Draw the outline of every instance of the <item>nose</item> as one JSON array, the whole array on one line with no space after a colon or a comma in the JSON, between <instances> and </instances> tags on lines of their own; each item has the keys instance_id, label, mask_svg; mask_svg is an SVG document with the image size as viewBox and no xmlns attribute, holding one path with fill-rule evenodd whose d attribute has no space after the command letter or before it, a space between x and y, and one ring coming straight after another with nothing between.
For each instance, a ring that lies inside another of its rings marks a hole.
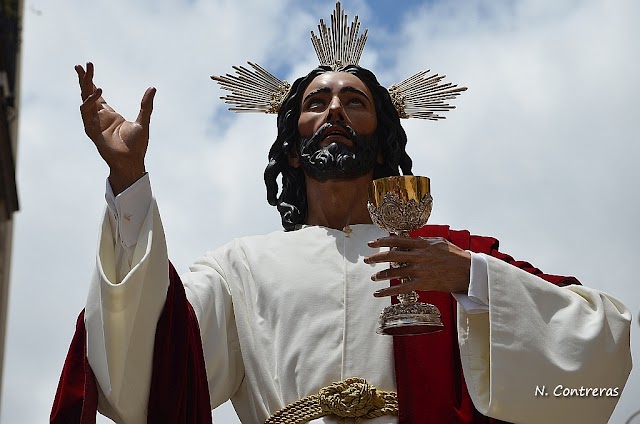
<instances>
[{"instance_id":1,"label":"nose","mask_svg":"<svg viewBox=\"0 0 640 424\"><path fill-rule=\"evenodd\" d=\"M334 96L331 101L328 108L328 113L327 120L328 122L345 121L345 114L340 100L338 96Z\"/></svg>"}]
</instances>

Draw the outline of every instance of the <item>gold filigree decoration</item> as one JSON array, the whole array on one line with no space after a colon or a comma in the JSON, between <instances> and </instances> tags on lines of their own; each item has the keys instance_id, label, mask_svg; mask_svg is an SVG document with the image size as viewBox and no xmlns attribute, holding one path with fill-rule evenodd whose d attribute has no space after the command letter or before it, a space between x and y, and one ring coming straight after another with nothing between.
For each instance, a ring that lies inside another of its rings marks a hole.
<instances>
[{"instance_id":1,"label":"gold filigree decoration","mask_svg":"<svg viewBox=\"0 0 640 424\"><path fill-rule=\"evenodd\" d=\"M388 325L389 321L402 319L404 316L419 315L422 323L441 323L441 315L439 310L432 304L418 302L418 296L416 292L411 292L405 295L416 299L411 302L412 299L405 300L406 303L395 304L392 308L384 308L379 317L379 323L381 326Z\"/></svg>"},{"instance_id":2,"label":"gold filigree decoration","mask_svg":"<svg viewBox=\"0 0 640 424\"><path fill-rule=\"evenodd\" d=\"M404 201L395 193L390 191L384 194L383 199L377 207L372 203L368 202L368 209L374 224L385 230L396 234L411 231L419 228L426 224L431 213L432 209L432 195L426 194L418 201L411 199Z\"/></svg>"}]
</instances>

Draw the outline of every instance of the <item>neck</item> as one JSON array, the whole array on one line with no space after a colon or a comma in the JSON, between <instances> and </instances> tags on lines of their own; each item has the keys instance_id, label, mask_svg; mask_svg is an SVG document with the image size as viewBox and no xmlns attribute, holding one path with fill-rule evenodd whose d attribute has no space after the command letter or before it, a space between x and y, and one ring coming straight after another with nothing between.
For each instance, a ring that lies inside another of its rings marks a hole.
<instances>
[{"instance_id":1,"label":"neck","mask_svg":"<svg viewBox=\"0 0 640 424\"><path fill-rule=\"evenodd\" d=\"M306 186L308 205L306 224L322 226L341 230L348 225L357 224L368 224L372 223L367 207L369 185L372 180L372 172L351 180L331 180L322 182L306 177Z\"/></svg>"}]
</instances>

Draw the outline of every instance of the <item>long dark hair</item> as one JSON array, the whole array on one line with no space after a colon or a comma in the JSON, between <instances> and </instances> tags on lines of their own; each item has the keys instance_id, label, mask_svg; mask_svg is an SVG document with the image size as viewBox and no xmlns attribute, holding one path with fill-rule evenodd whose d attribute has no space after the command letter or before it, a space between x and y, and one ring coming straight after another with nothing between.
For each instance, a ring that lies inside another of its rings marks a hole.
<instances>
[{"instance_id":1,"label":"long dark hair","mask_svg":"<svg viewBox=\"0 0 640 424\"><path fill-rule=\"evenodd\" d=\"M268 204L276 207L281 216L283 228L287 231L294 230L296 226L305 222L307 211L306 185L302 169L291 167L288 162L290 152L296 148L299 140L298 121L301 111L302 97L308 85L319 75L333 70L327 66L319 66L307 75L298 79L294 82L288 95L280 109L277 121L278 135L269 152L269 162L264 173ZM399 170L405 175L411 175L412 162L405 149L407 140L406 134L400 123L400 119L386 88L381 86L372 72L359 66L351 65L338 69L338 72L347 72L356 76L368 87L374 98L377 121L377 134L384 164L375 164L373 175L374 179L390 176L400 175ZM278 175L282 175L282 191L278 197Z\"/></svg>"}]
</instances>

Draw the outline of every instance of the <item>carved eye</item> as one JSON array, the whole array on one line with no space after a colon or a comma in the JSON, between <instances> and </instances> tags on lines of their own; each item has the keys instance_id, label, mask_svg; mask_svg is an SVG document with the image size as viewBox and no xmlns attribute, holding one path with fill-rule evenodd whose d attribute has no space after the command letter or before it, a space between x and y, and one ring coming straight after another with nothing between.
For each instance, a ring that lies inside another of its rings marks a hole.
<instances>
[{"instance_id":1,"label":"carved eye","mask_svg":"<svg viewBox=\"0 0 640 424\"><path fill-rule=\"evenodd\" d=\"M325 103L323 100L317 99L312 99L308 104L308 109L311 110L315 110L322 109L325 107Z\"/></svg>"}]
</instances>

